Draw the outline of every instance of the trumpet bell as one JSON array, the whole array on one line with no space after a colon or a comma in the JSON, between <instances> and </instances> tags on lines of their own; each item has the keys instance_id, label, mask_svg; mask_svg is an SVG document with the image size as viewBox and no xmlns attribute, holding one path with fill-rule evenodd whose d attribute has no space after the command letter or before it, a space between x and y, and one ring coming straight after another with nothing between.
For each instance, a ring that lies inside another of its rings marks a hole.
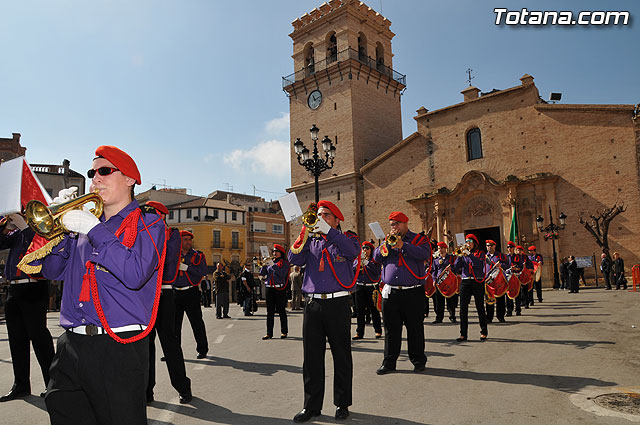
<instances>
[{"instance_id":1,"label":"trumpet bell","mask_svg":"<svg viewBox=\"0 0 640 425\"><path fill-rule=\"evenodd\" d=\"M388 245L393 247L393 246L397 245L398 241L398 236L394 234L389 234L386 239L386 241Z\"/></svg>"},{"instance_id":2,"label":"trumpet bell","mask_svg":"<svg viewBox=\"0 0 640 425\"><path fill-rule=\"evenodd\" d=\"M309 209L303 214L302 219L303 224L308 228L314 228L317 223L319 219L317 213L314 211Z\"/></svg>"},{"instance_id":3,"label":"trumpet bell","mask_svg":"<svg viewBox=\"0 0 640 425\"><path fill-rule=\"evenodd\" d=\"M25 215L27 223L38 235L50 240L64 233L68 233L62 222L62 216L71 209L81 209L85 204L94 203L94 208L90 209L90 212L99 218L102 214L104 205L102 198L96 193L92 192L60 204L56 205L48 206L37 200L32 200L28 202L25 208Z\"/></svg>"}]
</instances>

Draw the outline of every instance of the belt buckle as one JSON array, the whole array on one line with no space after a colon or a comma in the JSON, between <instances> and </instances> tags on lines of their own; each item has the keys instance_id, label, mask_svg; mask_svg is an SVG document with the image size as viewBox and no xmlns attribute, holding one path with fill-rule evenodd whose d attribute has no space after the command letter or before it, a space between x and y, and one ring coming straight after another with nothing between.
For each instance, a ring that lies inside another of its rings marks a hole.
<instances>
[{"instance_id":1,"label":"belt buckle","mask_svg":"<svg viewBox=\"0 0 640 425\"><path fill-rule=\"evenodd\" d=\"M98 334L97 325L86 325L85 327L85 331L86 335L91 336L99 335Z\"/></svg>"},{"instance_id":2,"label":"belt buckle","mask_svg":"<svg viewBox=\"0 0 640 425\"><path fill-rule=\"evenodd\" d=\"M321 299L327 299L327 295L326 293L322 293L321 295Z\"/></svg>"}]
</instances>

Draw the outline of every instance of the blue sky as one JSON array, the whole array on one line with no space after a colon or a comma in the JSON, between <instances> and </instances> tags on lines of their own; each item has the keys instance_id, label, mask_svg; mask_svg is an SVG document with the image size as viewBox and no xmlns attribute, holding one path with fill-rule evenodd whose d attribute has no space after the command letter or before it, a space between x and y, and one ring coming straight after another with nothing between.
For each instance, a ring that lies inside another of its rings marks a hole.
<instances>
[{"instance_id":1,"label":"blue sky","mask_svg":"<svg viewBox=\"0 0 640 425\"><path fill-rule=\"evenodd\" d=\"M74 170L85 173L97 145L114 144L132 154L142 172L142 191L152 186L187 187L192 194L204 195L219 188L276 199L290 185L288 151L291 138L308 135L289 135L287 98L281 89L281 77L292 73L291 21L322 3L308 0L243 1L185 0L180 1L22 0L0 4L0 50L3 60L0 69L0 137L11 137L11 132L20 132L30 163L60 163L68 157ZM532 74L543 98L551 91L563 92L562 103L602 103L631 104L640 103L640 56L637 45L640 40L640 3L633 1L527 1L473 1L373 0L366 3L392 21L394 69L407 75L407 89L402 99L403 133L405 137L415 131L414 112L422 105L431 111L461 101L466 82L466 68L473 68L473 84L484 91L514 87L524 73ZM536 10L628 10L631 15L631 25L602 27L511 27L495 25L494 7Z\"/></svg>"}]
</instances>

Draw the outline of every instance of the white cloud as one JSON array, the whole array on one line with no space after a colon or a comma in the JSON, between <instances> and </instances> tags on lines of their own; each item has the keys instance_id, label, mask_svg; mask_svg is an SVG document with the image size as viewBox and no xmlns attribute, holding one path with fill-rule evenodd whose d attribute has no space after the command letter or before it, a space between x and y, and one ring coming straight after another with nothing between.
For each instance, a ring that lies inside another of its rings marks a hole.
<instances>
[{"instance_id":1,"label":"white cloud","mask_svg":"<svg viewBox=\"0 0 640 425\"><path fill-rule=\"evenodd\" d=\"M265 123L265 130L268 134L273 135L280 136L284 136L289 129L289 120L290 118L289 113L280 112L281 116L279 118L275 118Z\"/></svg>"},{"instance_id":2,"label":"white cloud","mask_svg":"<svg viewBox=\"0 0 640 425\"><path fill-rule=\"evenodd\" d=\"M269 180L269 176L281 178L289 175L290 171L289 146L288 142L276 140L275 139L260 143L245 150L239 149L233 151L229 153L225 153L223 159L224 163L239 171L246 171L248 169L255 173L264 175L265 180ZM286 117L288 124L288 113Z\"/></svg>"}]
</instances>

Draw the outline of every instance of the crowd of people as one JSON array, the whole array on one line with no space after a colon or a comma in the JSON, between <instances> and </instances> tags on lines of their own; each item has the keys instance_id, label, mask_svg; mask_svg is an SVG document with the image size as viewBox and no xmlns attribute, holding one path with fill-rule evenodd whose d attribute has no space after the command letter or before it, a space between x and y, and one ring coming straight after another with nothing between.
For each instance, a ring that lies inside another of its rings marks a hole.
<instances>
[{"instance_id":1,"label":"crowd of people","mask_svg":"<svg viewBox=\"0 0 640 425\"><path fill-rule=\"evenodd\" d=\"M127 153L113 146L99 146L88 174L92 191L100 194L104 210L99 217L84 209L71 209L62 216L65 233L48 241L28 226L22 214L13 214L0 224L0 249L11 249L4 273L10 283L5 312L15 381L9 393L0 398L0 403L30 395L29 344L33 345L47 390L42 393L52 424L86 423L97 424L147 424L146 405L154 401L155 371L155 338L157 333L170 379L182 403L190 403L193 397L181 343L182 323L186 312L196 343L196 359L206 359L209 349L202 309L215 304L217 320L228 318L232 277L220 263L209 280L205 255L193 248L193 233L168 227L165 220L169 210L161 203L149 202L141 207L133 197L134 187L142 182L136 163ZM375 339L384 338L384 349L377 375L394 373L401 349L402 333L406 327L408 354L415 374L426 370L424 316L429 314L428 297L434 300L435 325L443 322L445 307L450 321L457 324L456 310L459 306L459 343L468 340L468 310L472 297L478 316L481 342L487 339L494 314L499 323L531 306L543 301L540 274L534 272L544 261L533 245L526 249L508 241L506 254L496 251L496 242L487 239L484 250L475 234L466 234L464 245L453 252L444 241L432 241L429 234L412 232L406 215L399 211L389 213L389 236L376 247L372 241L360 242L356 233L340 229L344 218L337 204L324 200L310 206L316 221L303 226L297 239L289 249L275 243L270 257L261 261L259 274L264 281L266 305L266 332L262 340L274 338L275 316L279 315L280 339L286 339L289 332L286 305L291 291L292 310L303 310L303 408L292 419L301 423L321 414L325 383L324 358L328 341L334 365L333 394L336 420L348 419L352 399L353 362L351 352L352 341L365 338L366 323L371 320ZM50 297L47 279L64 282L59 322L64 330L55 348L45 320ZM256 280L249 261L235 281L238 301L245 316L252 316L256 310ZM624 263L617 252L612 262L604 255L601 265L607 288L611 290L610 273L617 289L626 287ZM578 293L578 269L574 256L562 261L562 287ZM64 190L52 201L56 205L74 198L74 190ZM503 276L506 286L488 286L487 277ZM356 318L355 334L351 334L352 316ZM95 373L95 364L100 364L101 373Z\"/></svg>"}]
</instances>

